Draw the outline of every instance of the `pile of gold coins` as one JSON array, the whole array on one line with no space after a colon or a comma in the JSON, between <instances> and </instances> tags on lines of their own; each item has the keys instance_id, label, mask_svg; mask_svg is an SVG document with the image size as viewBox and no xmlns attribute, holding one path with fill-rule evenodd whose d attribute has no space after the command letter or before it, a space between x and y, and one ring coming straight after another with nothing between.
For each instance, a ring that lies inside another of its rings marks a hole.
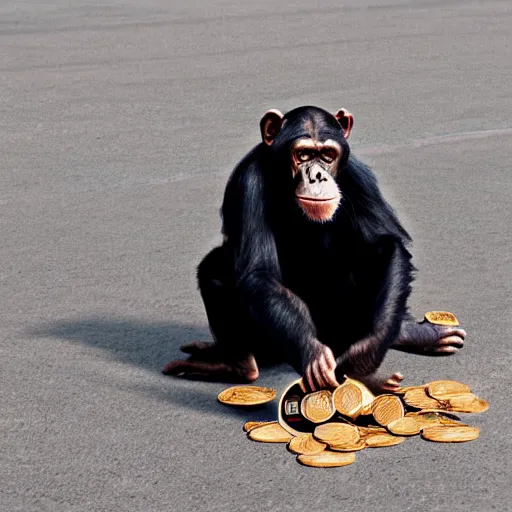
<instances>
[{"instance_id":1,"label":"pile of gold coins","mask_svg":"<svg viewBox=\"0 0 512 512\"><path fill-rule=\"evenodd\" d=\"M368 448L386 447L400 444L410 437L420 434L423 439L436 442L464 442L476 439L480 429L462 423L454 413L479 413L488 409L488 402L475 396L467 385L455 381L445 380L431 382L424 385L400 388L395 394L383 394L375 397L361 382L348 378L334 390L325 389L311 393L306 392L301 379L294 382L287 388L280 399L278 421L257 422L253 421L245 422L244 429L250 439L261 442L274 443L287 443L288 450L297 455L297 461L303 465L317 467L336 467L348 465L355 461L356 452ZM275 390L254 386L242 386L227 389L218 396L220 402L231 405L259 405L273 400L277 395Z\"/></svg>"},{"instance_id":2,"label":"pile of gold coins","mask_svg":"<svg viewBox=\"0 0 512 512\"><path fill-rule=\"evenodd\" d=\"M356 452L368 448L386 447L401 444L409 437L420 435L425 440L447 443L472 441L479 436L479 429L463 423L454 413L479 413L488 410L488 403L474 395L467 385L451 380L434 381L424 385L400 388L393 394L383 394L376 396L361 382L348 378L334 390L324 389L308 394L301 379L294 382L286 389L280 400L278 412L278 421L257 422L251 421L245 423L244 430L250 439L261 442L274 443L287 443L288 450L297 455L297 461L306 466L319 467L336 467L348 465L354 462ZM217 397L222 403L241 406L260 405L271 401L277 397L276 390L254 386L230 387ZM458 327L458 321L452 313L441 311L432 311L425 314L423 322Z\"/></svg>"}]
</instances>

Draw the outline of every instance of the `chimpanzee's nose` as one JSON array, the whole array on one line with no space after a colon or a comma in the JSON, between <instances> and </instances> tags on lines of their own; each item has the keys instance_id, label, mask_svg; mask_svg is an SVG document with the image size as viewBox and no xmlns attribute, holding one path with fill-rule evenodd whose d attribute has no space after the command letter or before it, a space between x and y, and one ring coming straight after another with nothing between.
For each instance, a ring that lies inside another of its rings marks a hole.
<instances>
[{"instance_id":1,"label":"chimpanzee's nose","mask_svg":"<svg viewBox=\"0 0 512 512\"><path fill-rule=\"evenodd\" d=\"M315 169L313 168L308 171L307 175L311 184L315 183L315 181L319 183L320 183L327 180L323 171L322 170L318 170L318 167L315 175Z\"/></svg>"},{"instance_id":2,"label":"chimpanzee's nose","mask_svg":"<svg viewBox=\"0 0 512 512\"><path fill-rule=\"evenodd\" d=\"M316 178L318 182L323 181L327 181L327 178L324 178L321 172L319 170L316 174L315 178Z\"/></svg>"}]
</instances>

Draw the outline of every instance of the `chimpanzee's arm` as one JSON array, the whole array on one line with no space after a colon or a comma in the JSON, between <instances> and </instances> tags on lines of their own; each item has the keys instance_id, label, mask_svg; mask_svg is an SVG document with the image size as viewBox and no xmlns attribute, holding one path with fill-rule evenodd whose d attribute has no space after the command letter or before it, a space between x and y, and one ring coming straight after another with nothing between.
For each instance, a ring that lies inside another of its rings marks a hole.
<instances>
[{"instance_id":1,"label":"chimpanzee's arm","mask_svg":"<svg viewBox=\"0 0 512 512\"><path fill-rule=\"evenodd\" d=\"M346 352L338 358L338 367L335 373L339 376L345 374L365 376L375 372L382 362L387 351L399 336L401 325L407 314L406 302L411 290L412 272L411 255L400 241L393 237L383 237L379 241L376 259L373 263L377 269L383 269L375 275L377 281L375 310L372 331L368 336L352 345Z\"/></svg>"},{"instance_id":2,"label":"chimpanzee's arm","mask_svg":"<svg viewBox=\"0 0 512 512\"><path fill-rule=\"evenodd\" d=\"M267 218L268 192L265 187L261 152L267 148L258 147L235 170L227 186L222 209L224 234L235 253L235 268L236 288L240 301L249 311L252 318L296 370L302 374L305 370L309 361L315 358L328 357L330 349L317 340L315 327L308 308L302 300L281 283L281 273L274 236ZM331 353L333 369L336 363Z\"/></svg>"}]
</instances>

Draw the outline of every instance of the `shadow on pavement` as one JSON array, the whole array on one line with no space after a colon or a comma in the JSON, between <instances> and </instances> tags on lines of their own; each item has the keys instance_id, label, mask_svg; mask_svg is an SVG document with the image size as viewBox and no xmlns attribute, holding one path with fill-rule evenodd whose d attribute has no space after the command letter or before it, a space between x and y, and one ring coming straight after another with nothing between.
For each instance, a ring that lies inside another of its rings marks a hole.
<instances>
[{"instance_id":1,"label":"shadow on pavement","mask_svg":"<svg viewBox=\"0 0 512 512\"><path fill-rule=\"evenodd\" d=\"M84 319L58 321L31 329L28 334L32 337L41 339L54 338L77 343L102 350L106 358L146 369L159 375L166 363L173 359L187 358L188 356L180 351L180 346L195 340L212 341L211 335L207 327L203 328L191 325L167 323L151 323L139 321L133 318L113 319L102 317L93 317ZM167 402L172 402L198 411L237 416L246 420L268 420L275 419L277 415L277 405L269 404L259 407L239 409L222 405L215 400L220 387L205 382L162 376L162 382L145 383L141 386L140 382L134 382L132 386L133 391ZM266 365L262 367L265 382L279 380L282 368ZM223 383L227 386L234 383ZM125 382L122 387L126 389Z\"/></svg>"},{"instance_id":2,"label":"shadow on pavement","mask_svg":"<svg viewBox=\"0 0 512 512\"><path fill-rule=\"evenodd\" d=\"M116 360L148 369L159 373L165 363L181 354L179 347L183 344L196 340L212 341L209 329L191 325L167 323L147 323L130 318L120 319L112 319L101 317L93 317L84 319L61 321L47 324L31 330L29 334L34 337L42 338L47 337L57 338L104 350Z\"/></svg>"}]
</instances>

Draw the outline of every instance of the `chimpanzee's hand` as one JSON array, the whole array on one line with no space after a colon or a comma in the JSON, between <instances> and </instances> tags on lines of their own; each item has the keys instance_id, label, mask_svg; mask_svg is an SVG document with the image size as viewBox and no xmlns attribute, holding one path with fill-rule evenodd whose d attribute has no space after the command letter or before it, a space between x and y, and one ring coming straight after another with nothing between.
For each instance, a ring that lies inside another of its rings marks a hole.
<instances>
[{"instance_id":1,"label":"chimpanzee's hand","mask_svg":"<svg viewBox=\"0 0 512 512\"><path fill-rule=\"evenodd\" d=\"M308 348L307 361L305 361L305 368L303 374L303 380L307 387L313 392L323 388L333 388L339 385L336 379L335 374L337 363L335 358L331 349L317 340L314 340Z\"/></svg>"}]
</instances>

